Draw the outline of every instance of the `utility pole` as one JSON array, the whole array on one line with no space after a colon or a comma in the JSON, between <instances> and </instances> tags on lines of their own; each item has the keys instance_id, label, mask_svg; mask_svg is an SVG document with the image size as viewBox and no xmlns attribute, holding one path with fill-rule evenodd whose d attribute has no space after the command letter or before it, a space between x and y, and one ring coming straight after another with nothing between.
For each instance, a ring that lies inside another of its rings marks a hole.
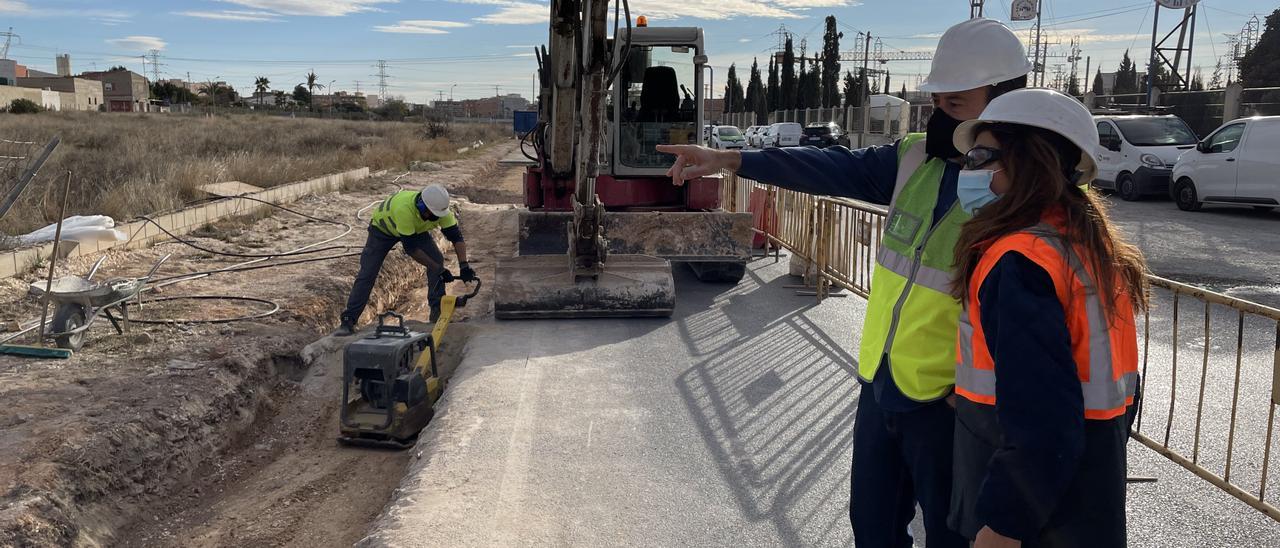
<instances>
[{"instance_id":1,"label":"utility pole","mask_svg":"<svg viewBox=\"0 0 1280 548\"><path fill-rule=\"evenodd\" d=\"M860 105L864 103L863 101L867 94L868 84L867 79L868 75L867 71L870 57L871 37L870 32L864 33L859 32L864 35L864 56L861 68L860 67L859 90L858 101Z\"/></svg>"},{"instance_id":2,"label":"utility pole","mask_svg":"<svg viewBox=\"0 0 1280 548\"><path fill-rule=\"evenodd\" d=\"M494 85L495 94L495 98L500 96L500 85Z\"/></svg>"},{"instance_id":3,"label":"utility pole","mask_svg":"<svg viewBox=\"0 0 1280 548\"><path fill-rule=\"evenodd\" d=\"M1034 39L1035 48L1033 64L1033 76L1032 87L1042 87L1044 78L1044 68L1041 62L1042 32L1042 2L1037 1L1036 7L1035 41Z\"/></svg>"},{"instance_id":4,"label":"utility pole","mask_svg":"<svg viewBox=\"0 0 1280 548\"><path fill-rule=\"evenodd\" d=\"M1070 54L1067 59L1071 66L1070 73L1069 82L1074 81L1083 94L1083 88L1080 84L1078 69L1078 63L1082 51L1080 47L1080 38L1077 36L1072 39L1070 48ZM1068 88L1071 86L1068 83Z\"/></svg>"},{"instance_id":5,"label":"utility pole","mask_svg":"<svg viewBox=\"0 0 1280 548\"><path fill-rule=\"evenodd\" d=\"M358 95L361 91L361 81L359 80L355 80L355 91Z\"/></svg>"},{"instance_id":6,"label":"utility pole","mask_svg":"<svg viewBox=\"0 0 1280 548\"><path fill-rule=\"evenodd\" d=\"M381 98L385 98L387 95L387 81L390 77L387 73L387 64L385 60L379 60L375 66L378 70L378 74L374 75L378 78L379 93Z\"/></svg>"},{"instance_id":7,"label":"utility pole","mask_svg":"<svg viewBox=\"0 0 1280 548\"><path fill-rule=\"evenodd\" d=\"M13 38L18 38L21 44L21 37L18 35L13 33L13 28L9 27L7 32L0 33L0 36L4 37L5 39L3 46L0 46L0 59L8 59L7 55Z\"/></svg>"},{"instance_id":8,"label":"utility pole","mask_svg":"<svg viewBox=\"0 0 1280 548\"><path fill-rule=\"evenodd\" d=\"M154 83L158 82L160 78L159 68L161 64L159 61L160 51L157 49L152 49L150 52L153 78L152 81Z\"/></svg>"}]
</instances>

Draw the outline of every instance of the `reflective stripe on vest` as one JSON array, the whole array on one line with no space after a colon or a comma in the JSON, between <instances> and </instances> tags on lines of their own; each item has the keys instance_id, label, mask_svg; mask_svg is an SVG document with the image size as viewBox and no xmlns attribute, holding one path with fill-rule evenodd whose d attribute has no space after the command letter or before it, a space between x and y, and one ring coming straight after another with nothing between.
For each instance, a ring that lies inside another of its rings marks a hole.
<instances>
[{"instance_id":1,"label":"reflective stripe on vest","mask_svg":"<svg viewBox=\"0 0 1280 548\"><path fill-rule=\"evenodd\" d=\"M959 319L956 379L956 394L976 403L995 405L997 381L992 357L986 346L985 337L975 325L980 305L977 294L986 275L1006 251L1017 251L1037 263L1049 273L1067 316L1073 355L1081 382L1086 419L1105 420L1120 416L1133 401L1138 381L1137 366L1136 331L1132 310L1127 298L1117 300L1115 304L1116 321L1109 321L1096 285L1075 250L1064 246L1057 230L1048 224L1040 224L1011 239L998 240L979 263L970 284L970 297ZM1035 248L1033 241L1045 244L1052 252ZM1075 291L1083 290L1082 303L1077 302ZM1078 304L1083 304L1083 319L1077 316L1082 313Z\"/></svg>"},{"instance_id":2,"label":"reflective stripe on vest","mask_svg":"<svg viewBox=\"0 0 1280 548\"><path fill-rule=\"evenodd\" d=\"M944 160L927 158L923 134L911 134L899 143L898 174L883 236L877 250L877 264L873 274L870 299L863 328L858 372L865 381L873 380L883 359L887 356L891 377L904 396L919 401L931 401L948 395L954 383L955 341L960 305L950 294L953 264L953 252L962 224L971 217L955 205L935 224L931 223L946 165Z\"/></svg>"}]
</instances>

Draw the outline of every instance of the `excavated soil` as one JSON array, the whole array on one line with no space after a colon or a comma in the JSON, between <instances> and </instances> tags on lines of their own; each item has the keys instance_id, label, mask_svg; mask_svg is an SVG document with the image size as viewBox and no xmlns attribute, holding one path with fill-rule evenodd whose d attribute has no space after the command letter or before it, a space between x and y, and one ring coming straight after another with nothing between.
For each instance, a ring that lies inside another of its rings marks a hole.
<instances>
[{"instance_id":1,"label":"excavated soil","mask_svg":"<svg viewBox=\"0 0 1280 548\"><path fill-rule=\"evenodd\" d=\"M358 264L355 257L209 277L164 288L163 296L222 294L271 299L282 311L261 320L209 325L133 326L129 333L117 336L105 320L95 325L85 349L66 361L0 356L0 546L346 546L362 537L398 482L413 453L344 448L335 443L341 378L340 341L322 336L334 327ZM486 201L519 192L519 170L496 165L514 146L506 142L444 165L443 170L376 177L354 184L342 193L307 198L290 206L310 214L349 222L356 228L337 243L357 251L364 239L364 225L355 212L397 188L439 182L456 191L493 188ZM198 244L223 251L262 253L292 249L342 232L337 227L280 214L222 222L191 237ZM488 284L496 258L514 250L514 206L459 202L472 263ZM144 250L110 252L100 276L140 276L163 254L173 254L160 275L207 270L239 262L171 243ZM367 314L391 308L425 320L425 297L420 268L395 251L385 265ZM242 303L180 301L146 307L134 317L227 318L258 310ZM39 306L26 290L36 272L22 279L0 280L0 325L39 318ZM490 314L492 300L484 293L455 316L455 322ZM451 326L447 355L461 353L467 325ZM83 274L92 261L78 258L59 266L59 274Z\"/></svg>"}]
</instances>

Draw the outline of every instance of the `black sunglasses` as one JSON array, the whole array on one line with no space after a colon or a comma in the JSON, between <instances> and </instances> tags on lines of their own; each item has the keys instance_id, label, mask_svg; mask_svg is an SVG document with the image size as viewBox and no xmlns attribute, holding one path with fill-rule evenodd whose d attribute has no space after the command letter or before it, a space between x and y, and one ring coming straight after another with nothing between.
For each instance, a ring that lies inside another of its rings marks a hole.
<instances>
[{"instance_id":1,"label":"black sunglasses","mask_svg":"<svg viewBox=\"0 0 1280 548\"><path fill-rule=\"evenodd\" d=\"M964 155L964 168L970 170L979 169L993 162L999 161L1002 157L1002 150L980 145L972 148Z\"/></svg>"}]
</instances>

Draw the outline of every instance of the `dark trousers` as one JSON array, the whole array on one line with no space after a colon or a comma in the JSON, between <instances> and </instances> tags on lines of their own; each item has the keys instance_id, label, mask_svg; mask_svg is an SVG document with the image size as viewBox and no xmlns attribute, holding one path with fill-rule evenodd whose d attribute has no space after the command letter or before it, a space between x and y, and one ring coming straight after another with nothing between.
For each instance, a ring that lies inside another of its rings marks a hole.
<instances>
[{"instance_id":1,"label":"dark trousers","mask_svg":"<svg viewBox=\"0 0 1280 548\"><path fill-rule=\"evenodd\" d=\"M952 477L952 445L955 416L954 410L944 401L938 401L901 413L884 411L877 403L870 385L862 384L855 424L850 513L856 547L861 548L910 548L913 544L909 529L918 501L922 510L928 548L968 548L968 541L947 527Z\"/></svg>"},{"instance_id":2,"label":"dark trousers","mask_svg":"<svg viewBox=\"0 0 1280 548\"><path fill-rule=\"evenodd\" d=\"M427 268L426 277L428 288L428 302L432 310L433 321L441 299L445 293L445 284L440 280L443 269L443 255L429 232L408 237L392 237L370 226L366 243L360 257L360 269L357 275L344 312L341 317L343 322L356 324L365 309L381 268L386 256L397 243L401 243L404 251L407 255L413 250L422 251L435 265Z\"/></svg>"}]
</instances>

